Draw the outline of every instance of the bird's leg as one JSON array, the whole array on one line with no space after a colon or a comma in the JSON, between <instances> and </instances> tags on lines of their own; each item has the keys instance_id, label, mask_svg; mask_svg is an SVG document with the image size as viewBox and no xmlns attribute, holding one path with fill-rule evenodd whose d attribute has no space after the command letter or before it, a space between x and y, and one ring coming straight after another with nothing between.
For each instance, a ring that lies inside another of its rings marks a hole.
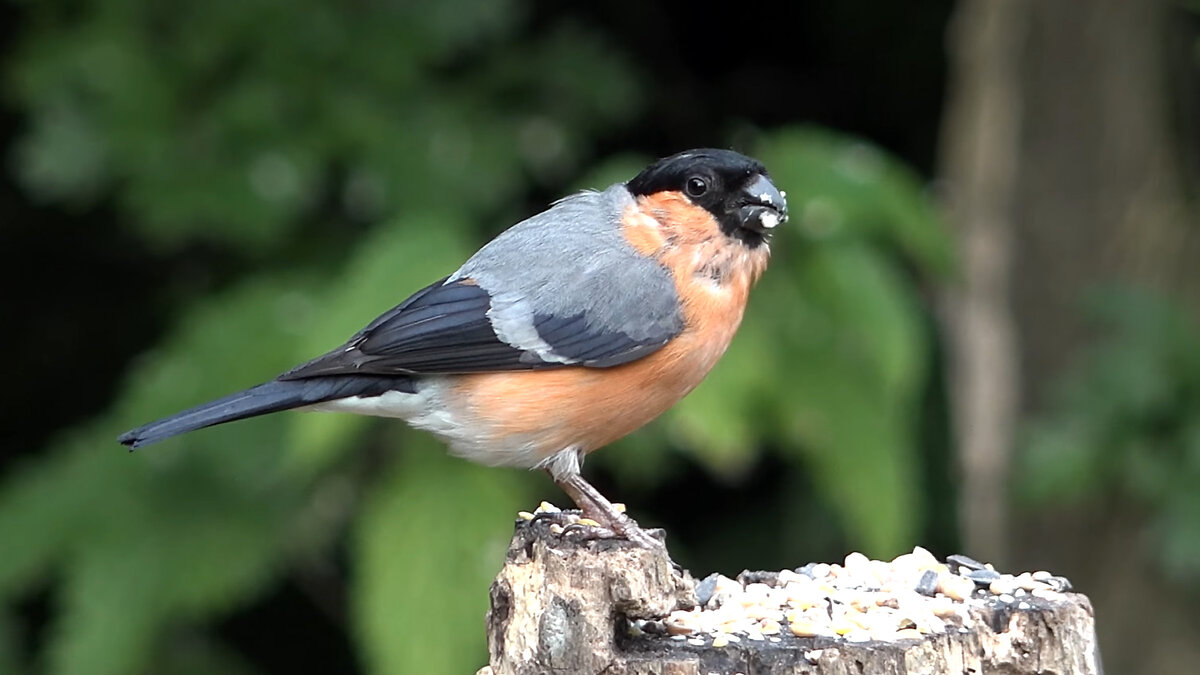
<instances>
[{"instance_id":1,"label":"bird's leg","mask_svg":"<svg viewBox=\"0 0 1200 675\"><path fill-rule=\"evenodd\" d=\"M552 475L555 482L575 503L582 511L584 517L592 519L608 530L644 548L653 549L660 549L665 547L664 543L640 527L632 518L621 512L578 473L573 473L560 477Z\"/></svg>"}]
</instances>

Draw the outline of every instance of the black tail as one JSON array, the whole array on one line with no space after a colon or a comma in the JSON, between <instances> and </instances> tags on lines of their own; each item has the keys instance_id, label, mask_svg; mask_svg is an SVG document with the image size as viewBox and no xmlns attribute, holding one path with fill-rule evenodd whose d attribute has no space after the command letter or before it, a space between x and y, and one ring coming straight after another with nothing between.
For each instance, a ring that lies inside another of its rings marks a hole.
<instances>
[{"instance_id":1,"label":"black tail","mask_svg":"<svg viewBox=\"0 0 1200 675\"><path fill-rule=\"evenodd\" d=\"M404 377L358 376L332 376L299 380L273 380L147 424L122 434L117 440L132 449L151 444L186 432L233 421L353 396L377 396L392 390L414 392L412 380Z\"/></svg>"}]
</instances>

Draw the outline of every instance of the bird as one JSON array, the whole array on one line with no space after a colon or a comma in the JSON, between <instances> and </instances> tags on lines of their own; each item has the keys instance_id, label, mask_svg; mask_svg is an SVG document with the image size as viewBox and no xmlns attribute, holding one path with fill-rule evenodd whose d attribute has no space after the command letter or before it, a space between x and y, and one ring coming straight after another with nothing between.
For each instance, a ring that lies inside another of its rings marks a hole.
<instances>
[{"instance_id":1,"label":"bird","mask_svg":"<svg viewBox=\"0 0 1200 675\"><path fill-rule=\"evenodd\" d=\"M697 386L725 352L741 322L750 290L767 267L772 233L788 219L787 202L760 161L732 150L704 148L681 152L654 161L628 181L570 195L500 233L451 274L419 290L353 335L345 344L258 385L132 429L117 439L131 450L201 428L285 410L345 412L401 419L444 440L453 454L486 465L543 469L600 531L650 549L663 545L585 480L580 470L587 454L629 434L661 415Z\"/></svg>"}]
</instances>

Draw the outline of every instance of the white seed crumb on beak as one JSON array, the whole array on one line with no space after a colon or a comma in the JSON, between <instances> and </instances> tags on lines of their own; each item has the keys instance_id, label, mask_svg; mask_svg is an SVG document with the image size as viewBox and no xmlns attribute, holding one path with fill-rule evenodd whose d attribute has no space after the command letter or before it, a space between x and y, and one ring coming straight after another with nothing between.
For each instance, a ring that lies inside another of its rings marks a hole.
<instances>
[{"instance_id":1,"label":"white seed crumb on beak","mask_svg":"<svg viewBox=\"0 0 1200 675\"><path fill-rule=\"evenodd\" d=\"M773 202L769 194L765 192L761 194L760 193L759 198L762 203L768 204L772 204Z\"/></svg>"},{"instance_id":2,"label":"white seed crumb on beak","mask_svg":"<svg viewBox=\"0 0 1200 675\"><path fill-rule=\"evenodd\" d=\"M785 199L786 200L787 195L786 191L781 190L780 193L781 197Z\"/></svg>"},{"instance_id":3,"label":"white seed crumb on beak","mask_svg":"<svg viewBox=\"0 0 1200 675\"><path fill-rule=\"evenodd\" d=\"M779 215L771 211L765 211L760 214L760 222L765 229L773 229L780 223L780 219Z\"/></svg>"}]
</instances>

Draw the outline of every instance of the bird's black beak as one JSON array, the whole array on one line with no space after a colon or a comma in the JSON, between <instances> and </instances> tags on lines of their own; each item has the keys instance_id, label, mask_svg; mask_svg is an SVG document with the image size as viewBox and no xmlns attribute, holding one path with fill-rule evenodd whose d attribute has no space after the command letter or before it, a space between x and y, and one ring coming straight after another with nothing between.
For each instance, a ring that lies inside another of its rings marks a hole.
<instances>
[{"instance_id":1,"label":"bird's black beak","mask_svg":"<svg viewBox=\"0 0 1200 675\"><path fill-rule=\"evenodd\" d=\"M761 233L767 233L788 220L786 198L767 177L761 174L755 174L745 186L739 195L738 217L743 227Z\"/></svg>"}]
</instances>

